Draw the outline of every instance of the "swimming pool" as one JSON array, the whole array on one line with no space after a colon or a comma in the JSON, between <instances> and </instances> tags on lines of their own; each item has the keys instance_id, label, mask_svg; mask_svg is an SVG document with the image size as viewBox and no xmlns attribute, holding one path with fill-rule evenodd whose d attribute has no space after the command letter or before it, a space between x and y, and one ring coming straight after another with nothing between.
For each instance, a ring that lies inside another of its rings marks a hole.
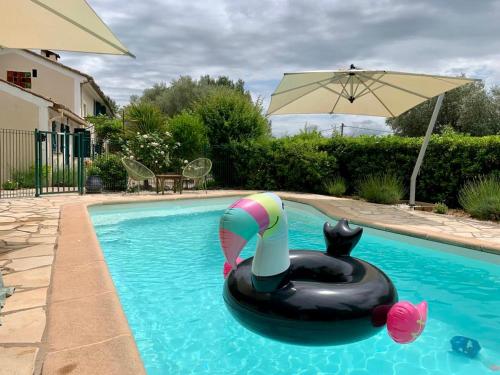
<instances>
[{"instance_id":1,"label":"swimming pool","mask_svg":"<svg viewBox=\"0 0 500 375\"><path fill-rule=\"evenodd\" d=\"M89 209L104 255L148 374L352 374L489 374L488 364L500 364L500 257L367 228L353 254L378 266L391 278L398 290L400 300L420 301L427 300L429 304L429 318L426 329L417 342L409 345L398 345L389 338L385 330L370 339L350 345L322 348L292 346L263 338L248 331L235 322L226 309L222 297L223 278L222 273L223 256L219 247L218 230L220 214L235 198L213 199L98 206ZM290 228L290 248L306 248L324 250L322 226L327 217L309 206L287 201L286 205ZM450 353L449 339L458 334L476 339L482 346L481 359L470 359ZM243 257L252 256L255 239L244 250Z\"/></svg>"}]
</instances>

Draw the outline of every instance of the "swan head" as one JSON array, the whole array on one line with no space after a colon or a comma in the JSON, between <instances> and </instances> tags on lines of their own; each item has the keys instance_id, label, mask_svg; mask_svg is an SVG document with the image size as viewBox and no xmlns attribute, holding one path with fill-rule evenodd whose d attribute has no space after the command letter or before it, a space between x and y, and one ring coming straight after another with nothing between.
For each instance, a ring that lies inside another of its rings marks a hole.
<instances>
[{"instance_id":1,"label":"swan head","mask_svg":"<svg viewBox=\"0 0 500 375\"><path fill-rule=\"evenodd\" d=\"M267 192L265 193L256 194L240 199L234 203L225 211L220 220L219 233L220 241L226 260L232 268L236 268L238 256L244 247L254 236L258 234L264 239L275 237L279 234L287 231L287 222L283 204L280 198L274 193Z\"/></svg>"}]
</instances>

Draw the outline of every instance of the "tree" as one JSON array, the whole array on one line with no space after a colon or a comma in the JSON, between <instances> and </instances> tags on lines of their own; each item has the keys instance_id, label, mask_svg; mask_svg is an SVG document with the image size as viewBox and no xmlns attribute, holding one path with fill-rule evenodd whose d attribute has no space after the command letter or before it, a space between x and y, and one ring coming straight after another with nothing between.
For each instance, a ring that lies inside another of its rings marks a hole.
<instances>
[{"instance_id":1,"label":"tree","mask_svg":"<svg viewBox=\"0 0 500 375\"><path fill-rule=\"evenodd\" d=\"M160 110L153 104L145 102L137 102L129 105L126 109L126 135L134 135L137 133L144 134L165 132L166 128L166 118Z\"/></svg>"},{"instance_id":2,"label":"tree","mask_svg":"<svg viewBox=\"0 0 500 375\"><path fill-rule=\"evenodd\" d=\"M442 133L446 126L452 127L455 131L477 136L496 134L500 131L500 89L495 87L488 92L485 88L483 82L476 82L455 89L445 94L442 106L435 125L434 132L438 134ZM435 98L415 107L395 118L389 118L385 121L394 131L397 135L408 136L423 136L427 128L437 99Z\"/></svg>"},{"instance_id":3,"label":"tree","mask_svg":"<svg viewBox=\"0 0 500 375\"><path fill-rule=\"evenodd\" d=\"M115 151L121 149L120 142L120 138L123 133L123 127L122 123L120 119L114 117L110 117L106 115L100 115L96 116L90 116L85 119L93 124L95 133L97 138L97 142L101 143L108 142L111 151Z\"/></svg>"},{"instance_id":4,"label":"tree","mask_svg":"<svg viewBox=\"0 0 500 375\"><path fill-rule=\"evenodd\" d=\"M214 90L221 87L229 88L247 96L250 98L250 94L244 90L244 82L240 79L235 82L230 79L226 76L220 76L217 78L213 78L208 75L204 75L199 80L195 80L189 76L182 76L172 81L168 87L165 83L154 84L153 87L146 89L141 97L131 97L131 102L146 102L156 105L167 117L172 117L186 110L192 110L197 102L208 95Z\"/></svg>"},{"instance_id":5,"label":"tree","mask_svg":"<svg viewBox=\"0 0 500 375\"><path fill-rule=\"evenodd\" d=\"M209 142L211 146L217 146L234 142L262 138L270 135L270 127L268 122L262 113L262 104L260 100L255 103L246 95L232 89L224 87L220 87L201 100L196 107L196 111L205 125Z\"/></svg>"},{"instance_id":6,"label":"tree","mask_svg":"<svg viewBox=\"0 0 500 375\"><path fill-rule=\"evenodd\" d=\"M190 161L199 157L204 156L208 145L208 141L206 133L206 129L199 115L194 113L184 112L168 120L167 128L171 134L172 138L178 145L172 155L172 159L182 161L186 160Z\"/></svg>"},{"instance_id":7,"label":"tree","mask_svg":"<svg viewBox=\"0 0 500 375\"><path fill-rule=\"evenodd\" d=\"M107 141L120 135L122 131L122 124L120 119L103 115L96 116L90 116L86 117L86 120L93 124L96 135L98 140L103 141Z\"/></svg>"}]
</instances>

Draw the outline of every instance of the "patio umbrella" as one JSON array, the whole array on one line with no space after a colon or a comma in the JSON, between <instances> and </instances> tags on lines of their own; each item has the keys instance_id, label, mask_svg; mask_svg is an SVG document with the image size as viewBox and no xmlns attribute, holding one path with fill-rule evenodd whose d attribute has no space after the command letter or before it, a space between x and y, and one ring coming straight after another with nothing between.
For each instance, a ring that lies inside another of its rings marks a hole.
<instances>
[{"instance_id":1,"label":"patio umbrella","mask_svg":"<svg viewBox=\"0 0 500 375\"><path fill-rule=\"evenodd\" d=\"M438 98L411 177L410 194L410 205L415 205L415 193L416 179L438 114L444 97L444 93L461 86L470 83L476 80L463 77L454 77L376 70L368 70L358 69L351 65L350 69L329 71L316 71L292 73L286 73L271 98L271 102L267 114L272 115L295 114L344 114L389 117L396 117L423 102L437 96Z\"/></svg>"},{"instance_id":2,"label":"patio umbrella","mask_svg":"<svg viewBox=\"0 0 500 375\"><path fill-rule=\"evenodd\" d=\"M116 37L85 0L6 0L1 3L0 18L0 48L33 49L42 49L127 55L134 57L128 50Z\"/></svg>"}]
</instances>

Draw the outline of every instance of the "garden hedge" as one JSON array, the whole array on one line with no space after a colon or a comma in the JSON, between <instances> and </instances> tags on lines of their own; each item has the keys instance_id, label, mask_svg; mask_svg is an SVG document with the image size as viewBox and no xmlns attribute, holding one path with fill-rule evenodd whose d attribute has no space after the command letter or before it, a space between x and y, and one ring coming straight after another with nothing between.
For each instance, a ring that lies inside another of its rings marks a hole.
<instances>
[{"instance_id":1,"label":"garden hedge","mask_svg":"<svg viewBox=\"0 0 500 375\"><path fill-rule=\"evenodd\" d=\"M409 179L422 142L422 138L410 138L394 136L380 137L371 136L322 138L317 136L300 135L300 136L260 141L233 143L212 149L215 179L219 184L228 187L242 187L252 189L322 192L324 182L339 174L346 180L348 187L347 193L354 193L358 181L370 174L390 173L400 177L404 182L407 198L409 190ZM458 135L435 136L430 141L417 183L417 201L444 202L453 208L458 205L458 192L464 182L476 176L500 172L500 136L473 137Z\"/></svg>"}]
</instances>

